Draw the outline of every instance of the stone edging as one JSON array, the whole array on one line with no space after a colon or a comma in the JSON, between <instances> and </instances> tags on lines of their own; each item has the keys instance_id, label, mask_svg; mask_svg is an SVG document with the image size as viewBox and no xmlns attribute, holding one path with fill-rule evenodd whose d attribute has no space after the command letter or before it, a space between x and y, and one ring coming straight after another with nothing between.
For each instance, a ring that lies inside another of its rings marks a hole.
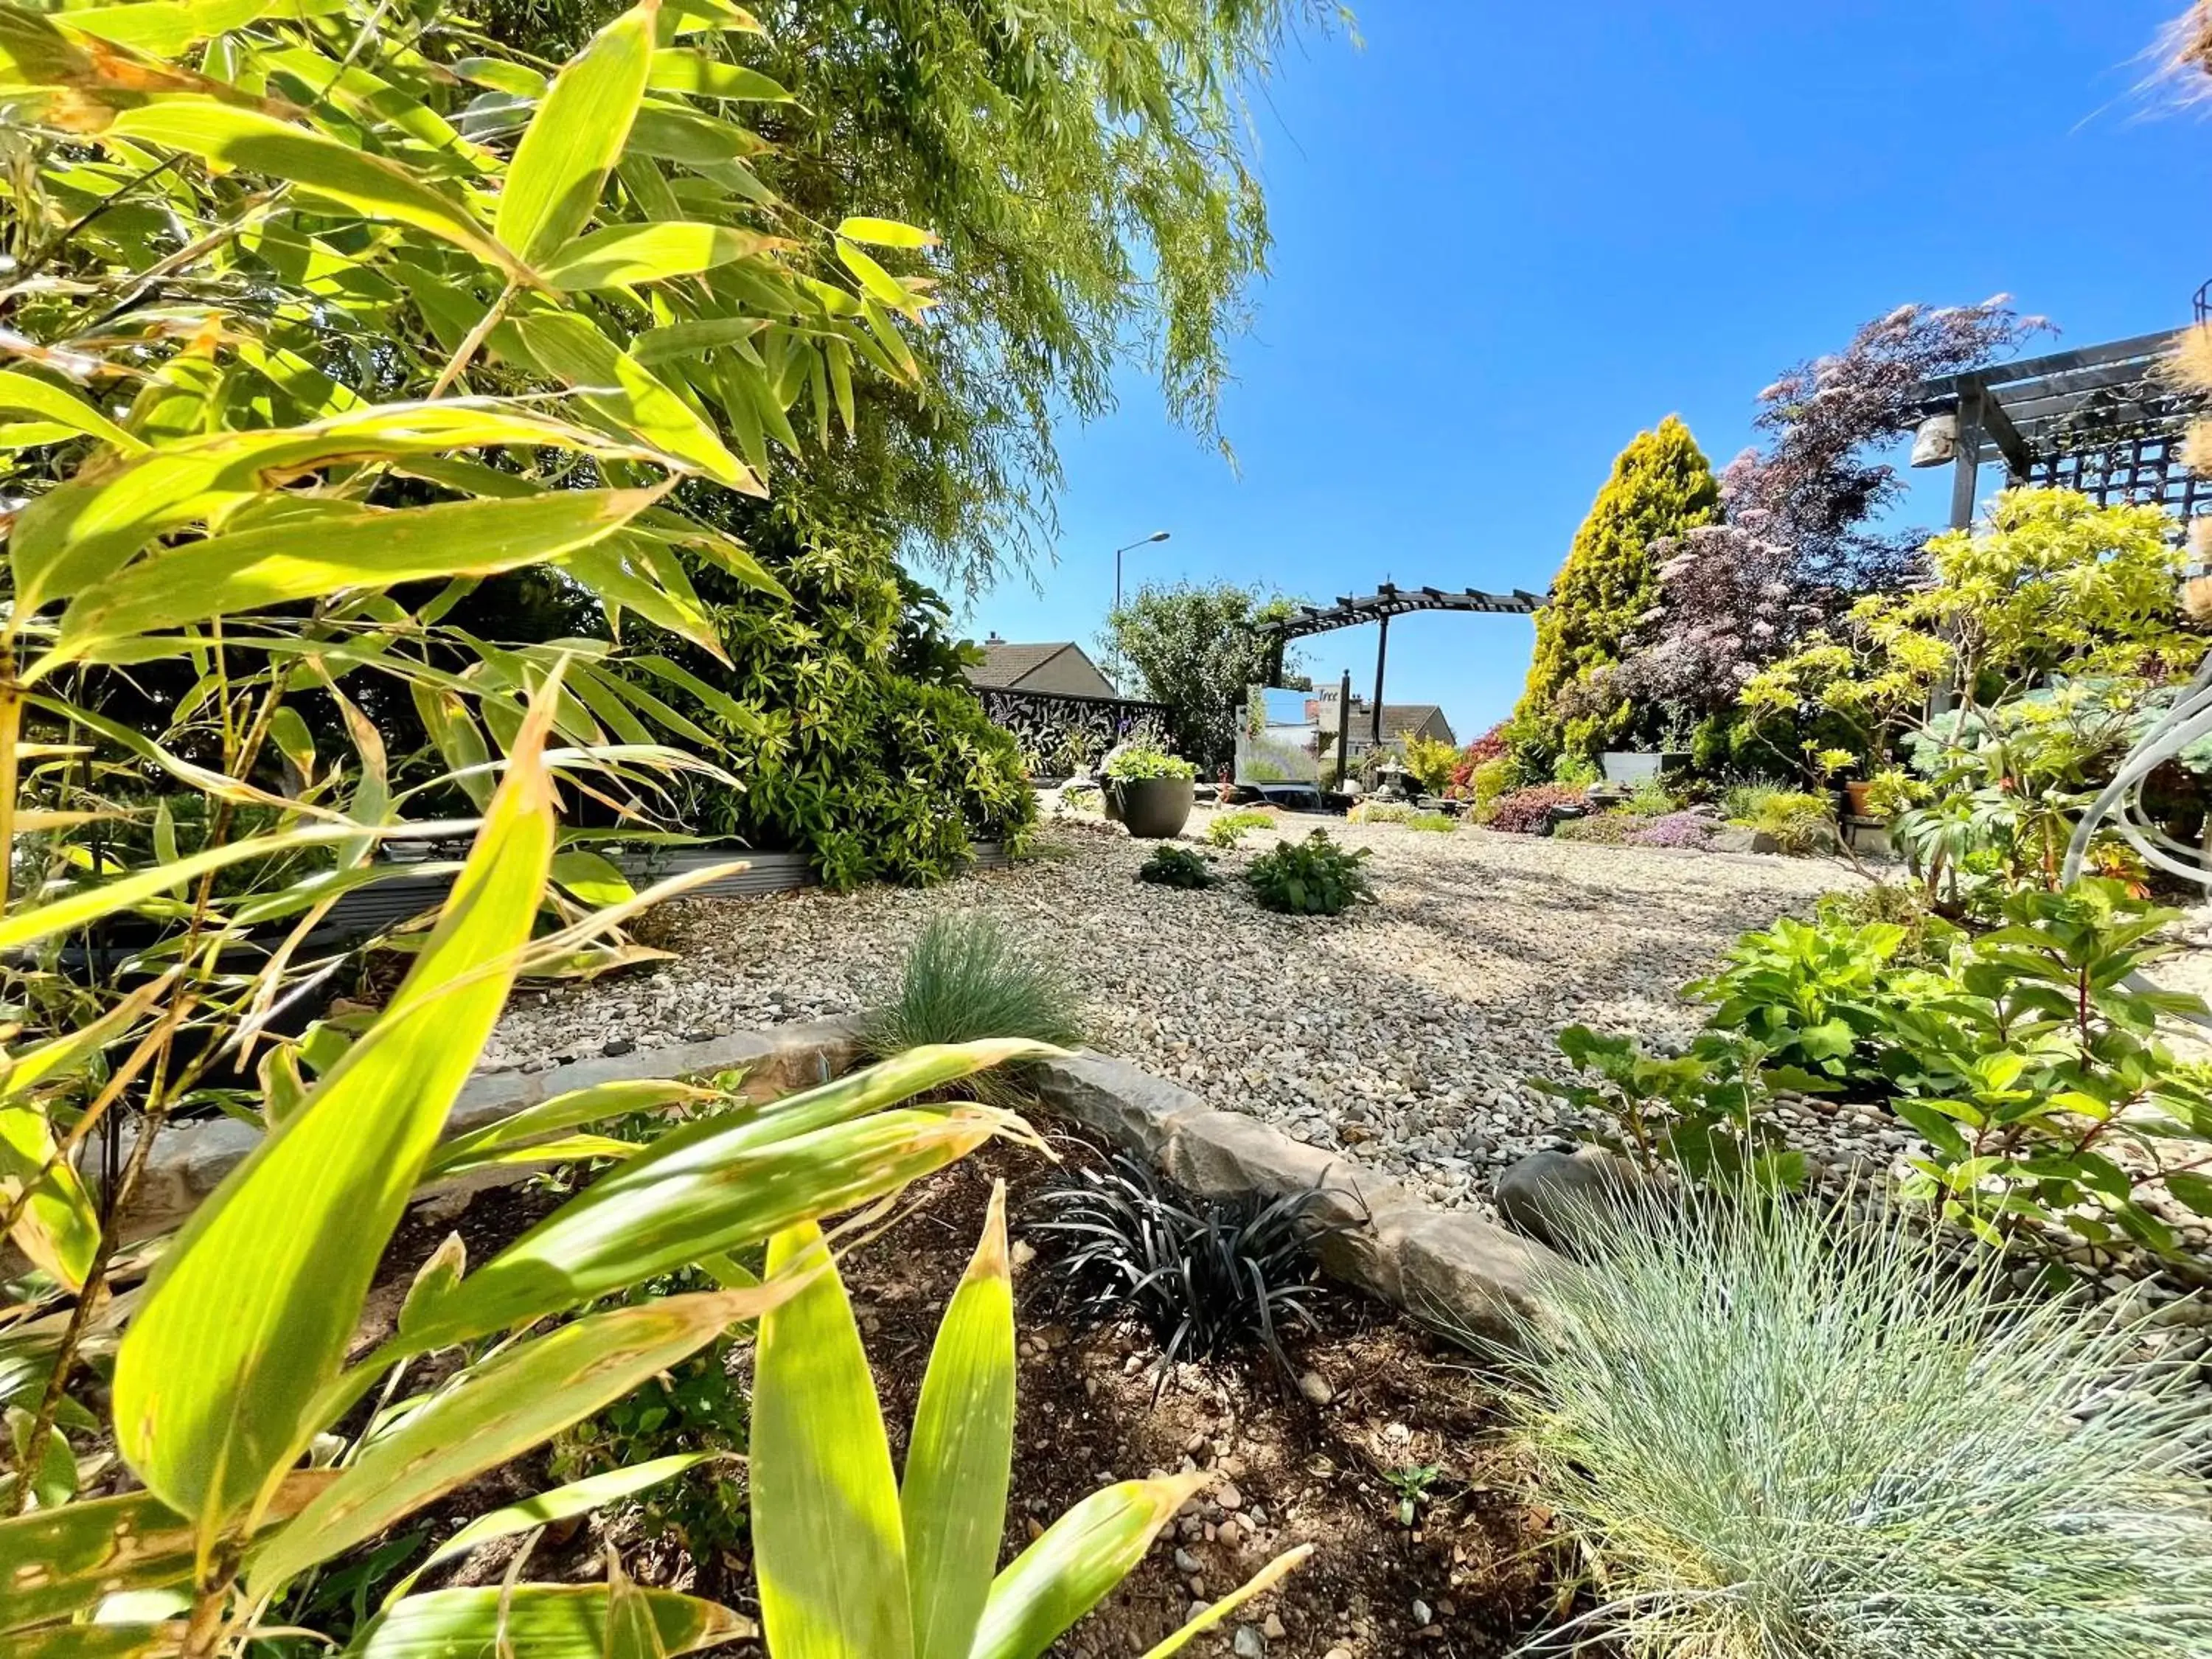
<instances>
[{"instance_id":1,"label":"stone edging","mask_svg":"<svg viewBox=\"0 0 2212 1659\"><path fill-rule=\"evenodd\" d=\"M1404 1189L1245 1115L1210 1108L1200 1096L1115 1058L1085 1052L1037 1068L1043 1107L1150 1163L1171 1181L1203 1198L1273 1197L1310 1188L1328 1194L1317 1213L1345 1228L1323 1241L1322 1270L1424 1320L1498 1338L1510 1335L1507 1310L1532 1310L1538 1277L1559 1259L1543 1244L1467 1214L1435 1210ZM744 1093L762 1099L816 1085L849 1069L859 1059L855 1020L847 1018L796 1024L569 1063L544 1070L477 1073L464 1088L446 1128L452 1136L563 1093L614 1081L675 1077L743 1068ZM179 1224L251 1152L263 1133L250 1124L220 1119L173 1127L158 1139L124 1224L125 1237L138 1237ZM513 1167L486 1170L449 1184L454 1192L521 1180L531 1171Z\"/></svg>"}]
</instances>

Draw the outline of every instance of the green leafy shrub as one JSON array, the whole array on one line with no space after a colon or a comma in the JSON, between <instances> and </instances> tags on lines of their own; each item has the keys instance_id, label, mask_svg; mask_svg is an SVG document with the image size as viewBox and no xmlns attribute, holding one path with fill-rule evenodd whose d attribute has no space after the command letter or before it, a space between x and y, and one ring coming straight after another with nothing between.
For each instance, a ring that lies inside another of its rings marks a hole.
<instances>
[{"instance_id":1,"label":"green leafy shrub","mask_svg":"<svg viewBox=\"0 0 2212 1659\"><path fill-rule=\"evenodd\" d=\"M1907 927L1892 922L1804 921L1784 917L1770 930L1747 933L1732 947L1720 972L1685 987L1685 994L1715 1005L1707 1022L1717 1030L1742 1032L1772 1055L1776 1062L1836 1079L1880 1079L1880 1061L1896 1012L1906 1004L1936 995L1944 987L1925 973L1900 968L1896 960L1909 935Z\"/></svg>"},{"instance_id":2,"label":"green leafy shrub","mask_svg":"<svg viewBox=\"0 0 2212 1659\"><path fill-rule=\"evenodd\" d=\"M1374 896L1364 871L1370 849L1345 850L1323 831L1316 829L1304 842L1287 842L1253 860L1245 875L1261 908L1290 914L1336 915L1355 902L1371 902Z\"/></svg>"},{"instance_id":3,"label":"green leafy shrub","mask_svg":"<svg viewBox=\"0 0 2212 1659\"><path fill-rule=\"evenodd\" d=\"M1965 937L1962 930L1936 914L1929 902L1923 889L1910 883L1878 881L1860 887L1824 894L1815 902L1814 921L1824 929L1854 929L1873 922L1903 927L1905 935L1893 958L1900 966L1941 969L1948 963L1953 947Z\"/></svg>"},{"instance_id":4,"label":"green leafy shrub","mask_svg":"<svg viewBox=\"0 0 2212 1659\"><path fill-rule=\"evenodd\" d=\"M1592 1121L1601 1142L1630 1157L1648 1173L1672 1164L1698 1182L1750 1182L1769 1188L1802 1186L1807 1168L1803 1153L1790 1150L1772 1116L1767 1050L1739 1035L1712 1031L1702 1032L1685 1054L1672 1058L1647 1054L1636 1037L1601 1036L1578 1024L1561 1030L1557 1043L1579 1075L1565 1081L1534 1079L1536 1086L1575 1105ZM1815 1080L1786 1071L1779 1079L1796 1086L1822 1086Z\"/></svg>"},{"instance_id":5,"label":"green leafy shrub","mask_svg":"<svg viewBox=\"0 0 2212 1659\"><path fill-rule=\"evenodd\" d=\"M1218 878L1206 860L1193 850L1164 842L1158 845L1139 868L1136 879L1149 884L1189 890L1206 889L1214 885Z\"/></svg>"},{"instance_id":6,"label":"green leafy shrub","mask_svg":"<svg viewBox=\"0 0 2212 1659\"><path fill-rule=\"evenodd\" d=\"M1658 778L1647 778L1636 784L1620 809L1638 817L1650 818L1662 817L1679 810L1683 802Z\"/></svg>"},{"instance_id":7,"label":"green leafy shrub","mask_svg":"<svg viewBox=\"0 0 2212 1659\"><path fill-rule=\"evenodd\" d=\"M1424 832L1449 834L1455 830L1458 822L1449 814L1443 812L1428 812L1417 814L1406 820L1406 827L1413 830Z\"/></svg>"},{"instance_id":8,"label":"green leafy shrub","mask_svg":"<svg viewBox=\"0 0 2212 1659\"><path fill-rule=\"evenodd\" d=\"M1497 755L1478 762L1471 770L1468 790L1474 816L1478 822L1487 822L1498 801L1513 787L1517 769L1510 756Z\"/></svg>"},{"instance_id":9,"label":"green leafy shrub","mask_svg":"<svg viewBox=\"0 0 2212 1659\"><path fill-rule=\"evenodd\" d=\"M1769 781L1747 781L1730 784L1723 792L1720 803L1723 816L1729 823L1746 827L1753 826L1770 799L1788 793L1783 787Z\"/></svg>"},{"instance_id":10,"label":"green leafy shrub","mask_svg":"<svg viewBox=\"0 0 2212 1659\"><path fill-rule=\"evenodd\" d=\"M1832 805L1828 797L1801 792L1778 791L1765 797L1759 804L1752 821L1756 832L1771 837L1780 852L1793 856L1802 856L1832 848L1837 844Z\"/></svg>"},{"instance_id":11,"label":"green leafy shrub","mask_svg":"<svg viewBox=\"0 0 2212 1659\"><path fill-rule=\"evenodd\" d=\"M1103 772L1109 781L1131 782L1163 779L1195 779L1196 769L1194 763L1146 742L1131 744L1109 758Z\"/></svg>"},{"instance_id":12,"label":"green leafy shrub","mask_svg":"<svg viewBox=\"0 0 2212 1659\"><path fill-rule=\"evenodd\" d=\"M1418 815L1419 809L1409 802L1391 800L1363 799L1350 809L1346 816L1347 823L1362 824L1376 823L1404 824Z\"/></svg>"},{"instance_id":13,"label":"green leafy shrub","mask_svg":"<svg viewBox=\"0 0 2212 1659\"><path fill-rule=\"evenodd\" d=\"M1212 845L1223 848L1234 848L1247 831L1272 830L1277 827L1279 820L1272 814L1256 810L1217 813L1207 827L1207 839Z\"/></svg>"},{"instance_id":14,"label":"green leafy shrub","mask_svg":"<svg viewBox=\"0 0 2212 1659\"><path fill-rule=\"evenodd\" d=\"M1601 781L1601 771L1595 761L1577 750L1562 751L1555 761L1552 771L1552 781L1556 784L1583 789Z\"/></svg>"},{"instance_id":15,"label":"green leafy shrub","mask_svg":"<svg viewBox=\"0 0 2212 1659\"><path fill-rule=\"evenodd\" d=\"M1462 751L1443 740L1425 738L1415 733L1405 738L1402 748L1406 769L1426 794L1441 796L1450 785L1454 772L1462 761Z\"/></svg>"},{"instance_id":16,"label":"green leafy shrub","mask_svg":"<svg viewBox=\"0 0 2212 1659\"><path fill-rule=\"evenodd\" d=\"M1512 1347L1486 1347L1510 1369L1520 1437L1535 1468L1535 1492L1589 1564L1599 1606L1576 1633L1632 1655L1737 1659L1844 1654L1952 1659L2095 1654L2101 1659L2156 1659L2212 1651L2212 1512L2192 1449L2202 1414L2182 1367L2153 1372L2131 1361L2140 1335L2076 1304L2006 1305L1998 1279L1947 1273L1903 1222L1744 1195L1701 1204L1607 1207L1576 1229L1577 1260L1547 1267L1533 1311L1512 1310Z\"/></svg>"},{"instance_id":17,"label":"green leafy shrub","mask_svg":"<svg viewBox=\"0 0 2212 1659\"><path fill-rule=\"evenodd\" d=\"M1084 999L1079 986L1066 968L1035 945L1018 942L1004 923L983 913L967 912L933 916L904 956L897 987L890 1001L864 1017L859 1038L864 1053L881 1059L926 1046L994 1038L1024 1038L1065 1048L1080 1045L1085 1036ZM1015 1092L996 1077L978 1079L985 1094L1005 1098Z\"/></svg>"}]
</instances>

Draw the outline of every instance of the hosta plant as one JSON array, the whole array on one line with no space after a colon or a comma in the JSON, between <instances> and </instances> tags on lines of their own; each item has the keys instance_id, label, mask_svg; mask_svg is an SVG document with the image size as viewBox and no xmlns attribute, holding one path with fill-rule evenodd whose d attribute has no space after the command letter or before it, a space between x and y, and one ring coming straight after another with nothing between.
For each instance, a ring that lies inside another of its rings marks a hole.
<instances>
[{"instance_id":1,"label":"hosta plant","mask_svg":"<svg viewBox=\"0 0 2212 1659\"><path fill-rule=\"evenodd\" d=\"M1318 828L1302 842L1286 842L1253 860L1245 877L1261 908L1288 914L1336 915L1356 902L1372 902L1374 896L1364 870L1370 849L1346 850Z\"/></svg>"}]
</instances>

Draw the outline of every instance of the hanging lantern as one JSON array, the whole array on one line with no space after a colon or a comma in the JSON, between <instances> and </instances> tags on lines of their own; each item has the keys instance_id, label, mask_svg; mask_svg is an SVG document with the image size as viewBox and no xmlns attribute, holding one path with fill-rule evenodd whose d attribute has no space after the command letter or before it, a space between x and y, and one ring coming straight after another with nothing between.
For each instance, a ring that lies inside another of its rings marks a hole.
<instances>
[{"instance_id":1,"label":"hanging lantern","mask_svg":"<svg viewBox=\"0 0 2212 1659\"><path fill-rule=\"evenodd\" d=\"M1915 469L1944 465L1955 459L1958 453L1958 421L1955 413L1933 415L1922 422L1914 433L1909 465Z\"/></svg>"}]
</instances>

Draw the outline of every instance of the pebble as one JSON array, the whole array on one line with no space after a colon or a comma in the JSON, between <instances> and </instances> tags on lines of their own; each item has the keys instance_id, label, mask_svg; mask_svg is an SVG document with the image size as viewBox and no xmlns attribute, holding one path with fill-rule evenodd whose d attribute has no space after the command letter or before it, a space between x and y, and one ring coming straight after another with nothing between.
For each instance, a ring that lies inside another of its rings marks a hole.
<instances>
[{"instance_id":1,"label":"pebble","mask_svg":"<svg viewBox=\"0 0 2212 1659\"><path fill-rule=\"evenodd\" d=\"M1300 1394L1311 1404L1317 1407L1327 1407L1334 1399L1334 1390L1329 1382L1316 1371L1308 1370L1298 1377L1297 1385Z\"/></svg>"}]
</instances>

